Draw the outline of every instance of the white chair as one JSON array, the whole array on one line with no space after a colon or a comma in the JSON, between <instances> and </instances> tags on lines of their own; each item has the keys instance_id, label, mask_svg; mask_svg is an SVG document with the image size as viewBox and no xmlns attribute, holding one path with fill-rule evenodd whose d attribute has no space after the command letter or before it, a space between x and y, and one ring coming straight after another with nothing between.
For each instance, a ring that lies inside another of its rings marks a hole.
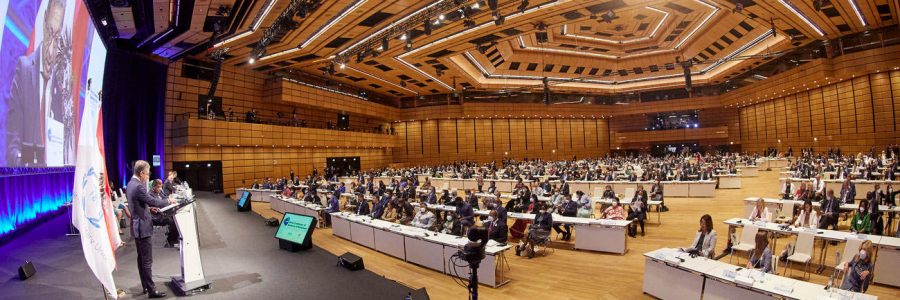
<instances>
[{"instance_id":1,"label":"white chair","mask_svg":"<svg viewBox=\"0 0 900 300\"><path fill-rule=\"evenodd\" d=\"M794 253L787 257L788 264L787 269L791 271L790 267L791 263L806 263L806 268L805 275L809 276L809 266L813 257L814 237L814 233L806 231L801 231L798 236L795 249L794 247Z\"/></svg>"},{"instance_id":2,"label":"white chair","mask_svg":"<svg viewBox=\"0 0 900 300\"><path fill-rule=\"evenodd\" d=\"M740 241L737 245L733 245L731 249L731 255L729 259L730 264L734 256L734 251L741 252L747 252L752 250L756 248L755 241L755 237L759 229L756 225L750 224L746 224L743 228L740 239Z\"/></svg>"},{"instance_id":3,"label":"white chair","mask_svg":"<svg viewBox=\"0 0 900 300\"><path fill-rule=\"evenodd\" d=\"M850 262L855 256L859 251L860 246L864 240L852 238L848 238L841 256L841 259L834 268L839 271L842 279L845 272L844 268L846 264ZM841 282L840 280L836 282Z\"/></svg>"},{"instance_id":4,"label":"white chair","mask_svg":"<svg viewBox=\"0 0 900 300\"><path fill-rule=\"evenodd\" d=\"M793 219L793 214L795 202L792 200L782 200L782 204L781 208L778 212L778 216L776 217L774 221L779 224L784 223L792 223Z\"/></svg>"},{"instance_id":5,"label":"white chair","mask_svg":"<svg viewBox=\"0 0 900 300\"><path fill-rule=\"evenodd\" d=\"M620 199L622 203L629 203L633 201L634 196L636 188L626 188L623 196L622 199Z\"/></svg>"}]
</instances>

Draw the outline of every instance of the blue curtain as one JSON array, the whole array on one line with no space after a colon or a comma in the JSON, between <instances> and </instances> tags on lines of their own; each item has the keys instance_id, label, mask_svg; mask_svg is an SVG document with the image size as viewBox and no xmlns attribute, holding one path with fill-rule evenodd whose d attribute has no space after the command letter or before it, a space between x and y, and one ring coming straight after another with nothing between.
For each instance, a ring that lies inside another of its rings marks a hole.
<instances>
[{"instance_id":1,"label":"blue curtain","mask_svg":"<svg viewBox=\"0 0 900 300\"><path fill-rule=\"evenodd\" d=\"M64 167L60 168L0 168L0 220L0 241L4 240L9 235L48 214L55 212L66 203L71 201L73 191L74 167Z\"/></svg>"},{"instance_id":2,"label":"blue curtain","mask_svg":"<svg viewBox=\"0 0 900 300\"><path fill-rule=\"evenodd\" d=\"M146 160L152 164L152 155L160 155L160 166L152 169L151 178L164 178L164 128L163 121L166 86L167 66L147 58L141 55L110 49L107 56L103 89L103 125L106 165L110 180L117 187L122 187L131 177L131 168L134 160Z\"/></svg>"}]
</instances>

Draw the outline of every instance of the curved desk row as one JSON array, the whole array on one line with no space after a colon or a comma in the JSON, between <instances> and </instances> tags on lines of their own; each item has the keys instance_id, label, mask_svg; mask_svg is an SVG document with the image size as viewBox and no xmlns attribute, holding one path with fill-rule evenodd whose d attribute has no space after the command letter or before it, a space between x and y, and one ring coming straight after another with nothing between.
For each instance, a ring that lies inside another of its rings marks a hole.
<instances>
[{"instance_id":1,"label":"curved desk row","mask_svg":"<svg viewBox=\"0 0 900 300\"><path fill-rule=\"evenodd\" d=\"M456 266L451 262L451 258L464 247L468 240L465 238L394 223L368 217L343 212L341 213L332 213L332 226L334 235L405 261L425 267L452 276L459 276L465 278L470 273L464 262L459 262L463 267ZM479 283L496 288L510 281L503 277L505 252L513 246L489 243L485 251L485 256L478 271Z\"/></svg>"}]
</instances>

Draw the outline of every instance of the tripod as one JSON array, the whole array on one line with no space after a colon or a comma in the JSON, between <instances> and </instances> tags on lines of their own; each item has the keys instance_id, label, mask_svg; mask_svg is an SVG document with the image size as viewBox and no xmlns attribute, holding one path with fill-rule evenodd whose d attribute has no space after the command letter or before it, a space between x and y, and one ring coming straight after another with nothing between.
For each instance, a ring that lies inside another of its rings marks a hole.
<instances>
[{"instance_id":1,"label":"tripod","mask_svg":"<svg viewBox=\"0 0 900 300\"><path fill-rule=\"evenodd\" d=\"M473 262L469 262L470 274L468 286L469 295L469 299L474 300L478 300L478 279L477 270L480 264L480 260Z\"/></svg>"}]
</instances>

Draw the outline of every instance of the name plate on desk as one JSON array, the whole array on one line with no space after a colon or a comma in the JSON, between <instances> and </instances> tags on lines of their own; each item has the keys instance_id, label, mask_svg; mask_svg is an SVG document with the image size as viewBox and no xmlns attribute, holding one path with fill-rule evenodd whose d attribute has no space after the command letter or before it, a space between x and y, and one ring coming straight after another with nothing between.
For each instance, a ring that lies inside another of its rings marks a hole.
<instances>
[{"instance_id":1,"label":"name plate on desk","mask_svg":"<svg viewBox=\"0 0 900 300\"><path fill-rule=\"evenodd\" d=\"M793 293L793 289L794 290L792 285L788 285L783 283L775 283L774 288L774 289L778 291L786 294L790 294Z\"/></svg>"},{"instance_id":2,"label":"name plate on desk","mask_svg":"<svg viewBox=\"0 0 900 300\"><path fill-rule=\"evenodd\" d=\"M723 270L723 272L722 276L728 279L733 280L734 280L737 274L738 273L734 270L730 270L726 269L727 270Z\"/></svg>"},{"instance_id":3,"label":"name plate on desk","mask_svg":"<svg viewBox=\"0 0 900 300\"><path fill-rule=\"evenodd\" d=\"M739 276L735 276L734 281L737 285L748 287L752 287L754 282L754 279L748 276L747 276L737 275Z\"/></svg>"}]
</instances>

